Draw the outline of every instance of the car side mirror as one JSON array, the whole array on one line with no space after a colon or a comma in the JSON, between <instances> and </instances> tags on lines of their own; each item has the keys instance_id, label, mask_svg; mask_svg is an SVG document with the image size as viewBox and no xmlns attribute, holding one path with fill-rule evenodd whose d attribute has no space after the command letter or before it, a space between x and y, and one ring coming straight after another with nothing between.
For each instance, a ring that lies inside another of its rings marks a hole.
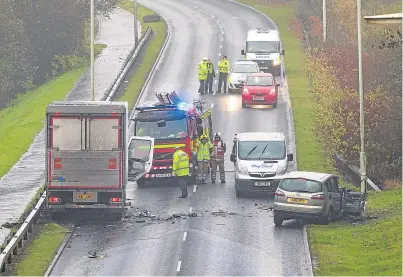
<instances>
[{"instance_id":1,"label":"car side mirror","mask_svg":"<svg viewBox=\"0 0 403 277\"><path fill-rule=\"evenodd\" d=\"M235 155L233 154L230 155L230 160L231 162L235 162Z\"/></svg>"},{"instance_id":2,"label":"car side mirror","mask_svg":"<svg viewBox=\"0 0 403 277\"><path fill-rule=\"evenodd\" d=\"M245 55L245 50L241 50L241 55Z\"/></svg>"},{"instance_id":3,"label":"car side mirror","mask_svg":"<svg viewBox=\"0 0 403 277\"><path fill-rule=\"evenodd\" d=\"M274 86L279 87L280 87L280 84L277 84Z\"/></svg>"},{"instance_id":4,"label":"car side mirror","mask_svg":"<svg viewBox=\"0 0 403 277\"><path fill-rule=\"evenodd\" d=\"M285 49L282 49L281 54L282 55L284 56L285 54Z\"/></svg>"},{"instance_id":5,"label":"car side mirror","mask_svg":"<svg viewBox=\"0 0 403 277\"><path fill-rule=\"evenodd\" d=\"M290 154L287 154L287 157L288 161L293 161L293 157L294 158L292 153L288 153Z\"/></svg>"}]
</instances>

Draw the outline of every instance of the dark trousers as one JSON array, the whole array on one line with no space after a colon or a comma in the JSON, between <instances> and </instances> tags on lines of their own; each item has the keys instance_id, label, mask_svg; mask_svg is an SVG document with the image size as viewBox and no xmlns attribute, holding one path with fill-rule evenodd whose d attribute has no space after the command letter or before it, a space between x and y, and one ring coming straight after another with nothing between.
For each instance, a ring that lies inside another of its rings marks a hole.
<instances>
[{"instance_id":1,"label":"dark trousers","mask_svg":"<svg viewBox=\"0 0 403 277\"><path fill-rule=\"evenodd\" d=\"M182 193L182 196L188 196L187 185L188 187L188 176L177 176L177 178L179 185L180 188Z\"/></svg>"},{"instance_id":2,"label":"dark trousers","mask_svg":"<svg viewBox=\"0 0 403 277\"><path fill-rule=\"evenodd\" d=\"M200 84L198 92L199 93L203 94L205 90L205 88L206 80L199 80Z\"/></svg>"},{"instance_id":3,"label":"dark trousers","mask_svg":"<svg viewBox=\"0 0 403 277\"><path fill-rule=\"evenodd\" d=\"M227 87L228 73L224 73L220 72L219 74L218 89L218 93L222 92L221 91L221 87L224 82L224 93L228 92L227 91Z\"/></svg>"},{"instance_id":4,"label":"dark trousers","mask_svg":"<svg viewBox=\"0 0 403 277\"><path fill-rule=\"evenodd\" d=\"M206 83L205 86L205 92L208 93L213 93L213 83L214 79L212 75L210 77L209 75Z\"/></svg>"}]
</instances>

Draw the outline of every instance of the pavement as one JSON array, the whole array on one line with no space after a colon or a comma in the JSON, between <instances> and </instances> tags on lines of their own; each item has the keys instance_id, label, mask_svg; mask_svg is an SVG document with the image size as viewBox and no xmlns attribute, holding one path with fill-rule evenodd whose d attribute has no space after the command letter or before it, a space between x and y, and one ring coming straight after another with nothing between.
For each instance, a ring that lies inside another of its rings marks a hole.
<instances>
[{"instance_id":1,"label":"pavement","mask_svg":"<svg viewBox=\"0 0 403 277\"><path fill-rule=\"evenodd\" d=\"M10 223L17 221L37 191L45 183L45 142L44 133L44 128L35 138L33 143L27 151L8 173L1 178L0 183L0 245L9 233L10 229L1 227L3 224ZM99 101L119 73L124 62L134 45L133 16L129 13L119 8L112 14L110 19L100 18L100 27L96 42L108 45L95 62L95 99ZM90 85L90 70L88 69L69 94L66 100L72 101L79 100L91 100Z\"/></svg>"},{"instance_id":2,"label":"pavement","mask_svg":"<svg viewBox=\"0 0 403 277\"><path fill-rule=\"evenodd\" d=\"M309 266L304 243L303 227L294 221L285 222L283 227L274 227L271 209L273 199L269 197L254 197L236 198L233 173L226 173L227 184L215 183L189 187L189 198L178 199L181 190L177 187L168 185L138 188L135 183L129 183L126 196L131 200L132 206L121 223L86 223L75 229L72 239L56 264L51 275L83 275L87 276L108 275L142 275L147 276L166 275L215 275L238 276L252 275L279 276L301 276L309 274ZM154 91L177 91L180 97L189 101L198 96L197 64L203 56L210 56L216 66L221 54L227 55L231 62L242 58L240 52L244 47L247 30L251 28L272 26L272 22L256 12L227 0L139 0L140 4L147 6L160 14L170 23L172 30L171 40L155 75L141 101L154 100ZM278 109L241 109L241 95L206 95L207 102L214 103L213 119L214 131L220 131L230 148L234 133L250 131L283 131L290 141L294 141L287 112L289 107L287 87L281 87ZM234 170L227 156L225 167L229 170ZM138 215L141 210L149 211L152 215ZM91 259L87 254L89 250L93 254ZM292 145L289 150L295 154Z\"/></svg>"}]
</instances>

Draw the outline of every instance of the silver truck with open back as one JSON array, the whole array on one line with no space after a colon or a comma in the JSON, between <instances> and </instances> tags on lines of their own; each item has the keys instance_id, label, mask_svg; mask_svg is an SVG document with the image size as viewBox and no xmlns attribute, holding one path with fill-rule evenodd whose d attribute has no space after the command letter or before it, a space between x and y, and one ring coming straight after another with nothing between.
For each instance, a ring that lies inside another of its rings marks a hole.
<instances>
[{"instance_id":1,"label":"silver truck with open back","mask_svg":"<svg viewBox=\"0 0 403 277\"><path fill-rule=\"evenodd\" d=\"M125 191L128 179L128 159L129 147L135 148L134 144L140 141L143 147L147 145L148 151L143 150L144 158L137 160L142 162L143 168L138 171L144 170L144 161L151 158L149 154L153 148L153 139L131 137L128 141L128 106L126 102L85 101L75 102L61 101L50 104L46 110L46 183L47 193L46 206L53 216L59 215L70 210L101 210L110 216L120 218L125 209L126 197Z\"/></svg>"}]
</instances>

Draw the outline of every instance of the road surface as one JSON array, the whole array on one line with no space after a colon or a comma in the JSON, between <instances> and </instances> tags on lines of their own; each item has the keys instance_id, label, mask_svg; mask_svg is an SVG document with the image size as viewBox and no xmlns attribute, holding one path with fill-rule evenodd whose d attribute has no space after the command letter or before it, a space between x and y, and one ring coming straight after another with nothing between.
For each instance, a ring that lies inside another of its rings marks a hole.
<instances>
[{"instance_id":1,"label":"road surface","mask_svg":"<svg viewBox=\"0 0 403 277\"><path fill-rule=\"evenodd\" d=\"M166 186L139 188L133 183L129 184L128 197L132 199L132 206L126 219L116 224L86 224L77 229L70 243L61 256L52 273L56 276L63 275L209 275L308 275L308 267L301 225L295 222L286 222L284 227L275 229L270 208L272 201L266 197L258 199L235 197L233 173L227 173L227 184L215 183L189 187L189 199L178 199L180 192L178 187ZM153 91L176 91L188 101L197 97L198 84L196 66L203 56L210 56L216 66L221 53L227 55L231 62L241 58L240 51L244 45L247 30L251 28L272 26L270 21L254 11L225 0L139 0L139 2L158 12L171 24L172 30L171 40L155 76L141 101L154 100ZM292 141L287 114L288 90L282 87L278 108L273 110L241 109L240 95L207 95L208 102L214 103L214 129L221 132L231 150L233 133L245 131L283 131ZM147 210L163 220L134 218L129 216L138 211ZM197 213L196 217L169 218L173 214ZM87 258L87 251L95 251L98 258ZM226 169L233 168L227 156ZM213 212L221 209L225 213L219 214Z\"/></svg>"},{"instance_id":2,"label":"road surface","mask_svg":"<svg viewBox=\"0 0 403 277\"><path fill-rule=\"evenodd\" d=\"M37 191L45 182L45 149L44 128L35 138L33 143L27 151L14 166L0 181L0 244L4 241L10 230L11 229L1 227L4 223L11 223L17 221ZM106 44L107 46L95 62L95 84L96 100L100 100L118 74L126 58L133 47L133 18L131 14L121 9L117 9L111 16L111 19L100 18L100 27L96 43ZM90 73L88 69L87 71L77 83L73 90L68 95L67 100L91 100L90 89Z\"/></svg>"}]
</instances>

